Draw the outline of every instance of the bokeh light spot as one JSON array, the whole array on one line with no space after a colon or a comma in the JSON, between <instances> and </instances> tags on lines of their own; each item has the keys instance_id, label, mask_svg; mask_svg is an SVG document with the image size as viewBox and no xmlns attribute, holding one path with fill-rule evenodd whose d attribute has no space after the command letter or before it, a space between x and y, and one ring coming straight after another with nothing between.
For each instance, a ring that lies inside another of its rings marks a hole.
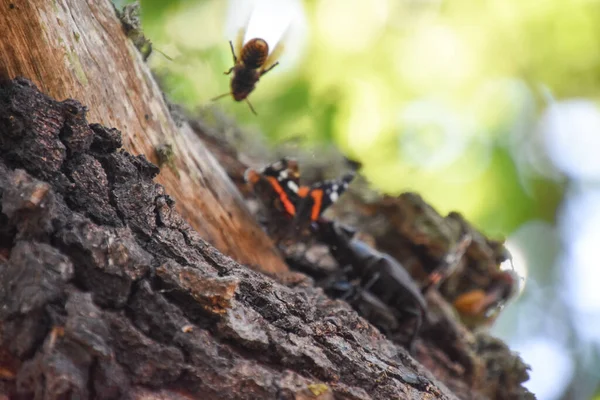
<instances>
[{"instance_id":1,"label":"bokeh light spot","mask_svg":"<svg viewBox=\"0 0 600 400\"><path fill-rule=\"evenodd\" d=\"M569 354L562 344L546 337L534 337L529 340L516 344L512 346L531 367L530 376L530 380L525 382L525 386L534 393L539 400L551 400L558 399L560 395L572 377L574 366Z\"/></svg>"},{"instance_id":2,"label":"bokeh light spot","mask_svg":"<svg viewBox=\"0 0 600 400\"><path fill-rule=\"evenodd\" d=\"M581 100L571 100L551 105L542 118L540 128L544 138L547 151L554 163L569 176L582 179L600 180L600 158L597 153L600 148L600 111L596 105L589 101Z\"/></svg>"},{"instance_id":3,"label":"bokeh light spot","mask_svg":"<svg viewBox=\"0 0 600 400\"><path fill-rule=\"evenodd\" d=\"M376 40L383 31L388 17L388 0L372 0L368 1L354 0L322 0L318 3L316 15L316 22L323 39L330 46L339 50L353 52L363 51Z\"/></svg>"}]
</instances>

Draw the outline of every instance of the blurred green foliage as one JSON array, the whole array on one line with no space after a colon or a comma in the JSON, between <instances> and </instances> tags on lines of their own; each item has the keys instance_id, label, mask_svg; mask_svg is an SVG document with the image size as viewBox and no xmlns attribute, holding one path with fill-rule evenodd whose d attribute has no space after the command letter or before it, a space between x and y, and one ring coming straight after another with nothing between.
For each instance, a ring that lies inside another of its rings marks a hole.
<instances>
[{"instance_id":1,"label":"blurred green foliage","mask_svg":"<svg viewBox=\"0 0 600 400\"><path fill-rule=\"evenodd\" d=\"M536 133L536 120L549 102L548 91L556 98L576 96L597 97L600 84L600 52L596 51L600 36L600 1L539 1L491 0L485 2L420 0L398 2L390 0L314 0L303 2L307 33L304 47L285 49L297 58L282 59L282 65L263 78L250 98L259 115L255 117L245 105L226 98L218 104L244 125L260 129L272 144L300 137L305 147L335 142L345 154L364 163L363 173L375 187L392 194L411 189L420 193L442 213L457 209L491 235L508 235L526 221L537 219L552 221L563 192L563 182L544 173L544 153ZM196 0L178 1L142 0L142 16L145 33L159 49L174 57L174 62L156 54L149 60L171 98L193 110L203 106L213 97L228 90L229 78L222 75L232 64L225 28L229 10L227 2L220 0Z\"/></svg>"}]
</instances>

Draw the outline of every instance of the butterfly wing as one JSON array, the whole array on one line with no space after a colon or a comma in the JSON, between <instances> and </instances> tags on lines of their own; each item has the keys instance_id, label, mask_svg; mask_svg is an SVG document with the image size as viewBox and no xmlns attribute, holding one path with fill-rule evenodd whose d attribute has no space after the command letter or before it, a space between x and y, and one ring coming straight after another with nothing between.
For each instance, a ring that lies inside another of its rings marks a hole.
<instances>
[{"instance_id":1,"label":"butterfly wing","mask_svg":"<svg viewBox=\"0 0 600 400\"><path fill-rule=\"evenodd\" d=\"M354 179L355 175L354 173L348 173L341 178L336 180L325 181L321 188L323 192L321 204L321 208L317 215L313 211L311 219L316 221L321 214L328 208L337 201L342 194L346 191L351 181Z\"/></svg>"},{"instance_id":2,"label":"butterfly wing","mask_svg":"<svg viewBox=\"0 0 600 400\"><path fill-rule=\"evenodd\" d=\"M309 188L302 186L298 193L300 200L297 206L296 217L297 220L306 220L312 222L316 222L325 210L338 200L341 195L346 191L350 183L354 179L355 173L348 173L341 178L333 180L328 180L316 183Z\"/></svg>"},{"instance_id":3,"label":"butterfly wing","mask_svg":"<svg viewBox=\"0 0 600 400\"><path fill-rule=\"evenodd\" d=\"M290 215L295 215L295 208L298 201L299 179L298 163L294 159L284 158L274 163L269 165L262 170L262 175L266 177L277 192L279 197L286 207Z\"/></svg>"},{"instance_id":4,"label":"butterfly wing","mask_svg":"<svg viewBox=\"0 0 600 400\"><path fill-rule=\"evenodd\" d=\"M251 169L246 171L246 181L253 185L253 189L265 205L270 208L277 208L286 213L289 217L293 217L296 212L296 205L298 202L299 175L297 162L292 159L284 158L265 167L260 171L255 171Z\"/></svg>"},{"instance_id":5,"label":"butterfly wing","mask_svg":"<svg viewBox=\"0 0 600 400\"><path fill-rule=\"evenodd\" d=\"M262 170L262 174L266 176L272 176L285 186L286 190L297 191L299 184L299 173L298 164L296 160L289 158L283 158L280 160L267 166ZM287 182L292 182L293 184L289 189L288 187Z\"/></svg>"},{"instance_id":6,"label":"butterfly wing","mask_svg":"<svg viewBox=\"0 0 600 400\"><path fill-rule=\"evenodd\" d=\"M290 235L295 231L304 231L312 222L317 222L324 211L339 199L342 193L346 191L355 174L349 173L338 179L319 182L311 186L301 186L299 182L299 172L297 160L284 158L265 167L260 171L248 169L245 175L246 181L252 185L254 191L264 204L270 209L276 209L282 212L289 218L293 218L290 228Z\"/></svg>"}]
</instances>

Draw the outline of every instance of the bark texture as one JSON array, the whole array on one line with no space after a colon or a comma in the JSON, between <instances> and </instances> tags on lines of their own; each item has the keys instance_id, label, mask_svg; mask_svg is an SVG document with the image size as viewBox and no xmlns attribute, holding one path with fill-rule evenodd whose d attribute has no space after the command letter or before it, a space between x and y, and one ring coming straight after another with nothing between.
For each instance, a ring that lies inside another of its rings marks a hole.
<instances>
[{"instance_id":1,"label":"bark texture","mask_svg":"<svg viewBox=\"0 0 600 400\"><path fill-rule=\"evenodd\" d=\"M371 190L366 182L358 177L348 190L326 214L358 230L358 236L375 248L392 256L408 270L419 286L426 284L429 273L443 265L447 266L449 276L441 282L441 286L432 288L427 295L427 314L417 342L415 358L462 399L533 399L534 395L521 385L529 379L527 365L501 341L485 332L503 309L504 298L494 307L487 309L457 307L455 301L463 296L494 288L503 273L499 265L510 257L501 240L493 240L484 236L458 213L442 216L416 193L405 193L397 197L384 196ZM279 148L276 153L264 157L271 160L283 155L292 156L299 161L302 181L307 184L338 176L348 169L350 163L338 152L331 149L311 149L308 154L296 149L292 152ZM244 192L243 173L247 166L243 160L252 160L259 154L269 153L266 149L256 149L254 154L244 154L250 146L244 143L234 146L222 141L197 122L192 125L246 197L250 204L257 202L252 193ZM317 285L327 287L328 277L337 274L342 266L327 256L332 252L319 243L304 242L288 246L287 259L290 266L313 277ZM360 313L397 341L398 333L411 332L411 324L376 312L367 302L354 304ZM470 239L463 255L446 265L446 256L459 248L466 234ZM260 216L260 207L253 207Z\"/></svg>"},{"instance_id":2,"label":"bark texture","mask_svg":"<svg viewBox=\"0 0 600 400\"><path fill-rule=\"evenodd\" d=\"M287 269L269 239L257 225L244 206L241 197L222 169L185 121L174 122L160 90L138 51L124 33L110 0L34 0L28 1L0 0L0 77L11 78L18 76L27 77L43 92L57 99L76 98L89 108L89 120L123 131L122 144L132 155L143 154L155 163L160 149L167 147L173 150L168 168L163 169L157 179L175 200L177 209L202 236L224 253L247 265L258 266L268 272L281 272Z\"/></svg>"},{"instance_id":3,"label":"bark texture","mask_svg":"<svg viewBox=\"0 0 600 400\"><path fill-rule=\"evenodd\" d=\"M328 298L301 275L287 275L288 287L244 267L217 251L183 220L162 186L152 180L160 171L143 157L120 150L120 132L96 124L88 125L83 106L74 100L58 102L42 94L26 79L18 79L0 86L0 379L0 393L11 398L104 398L161 396L171 398L238 399L388 399L395 398L450 399L457 398L400 347L392 343L345 304Z\"/></svg>"}]
</instances>

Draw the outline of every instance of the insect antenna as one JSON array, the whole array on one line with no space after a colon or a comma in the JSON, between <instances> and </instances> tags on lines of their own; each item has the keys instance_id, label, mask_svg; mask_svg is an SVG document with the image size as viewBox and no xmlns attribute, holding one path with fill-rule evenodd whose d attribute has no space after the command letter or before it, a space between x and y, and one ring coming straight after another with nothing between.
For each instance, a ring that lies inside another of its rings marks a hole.
<instances>
[{"instance_id":1,"label":"insect antenna","mask_svg":"<svg viewBox=\"0 0 600 400\"><path fill-rule=\"evenodd\" d=\"M158 48L154 48L154 51L158 52L160 54L168 60L170 61L174 61L174 59L159 49Z\"/></svg>"},{"instance_id":2,"label":"insect antenna","mask_svg":"<svg viewBox=\"0 0 600 400\"><path fill-rule=\"evenodd\" d=\"M254 115L258 115L250 102L247 98L245 99L249 107L253 113Z\"/></svg>"},{"instance_id":3,"label":"insect antenna","mask_svg":"<svg viewBox=\"0 0 600 400\"><path fill-rule=\"evenodd\" d=\"M225 93L224 93L215 97L210 100L211 101L215 101L220 99L229 95L231 95L231 93L229 92Z\"/></svg>"}]
</instances>

